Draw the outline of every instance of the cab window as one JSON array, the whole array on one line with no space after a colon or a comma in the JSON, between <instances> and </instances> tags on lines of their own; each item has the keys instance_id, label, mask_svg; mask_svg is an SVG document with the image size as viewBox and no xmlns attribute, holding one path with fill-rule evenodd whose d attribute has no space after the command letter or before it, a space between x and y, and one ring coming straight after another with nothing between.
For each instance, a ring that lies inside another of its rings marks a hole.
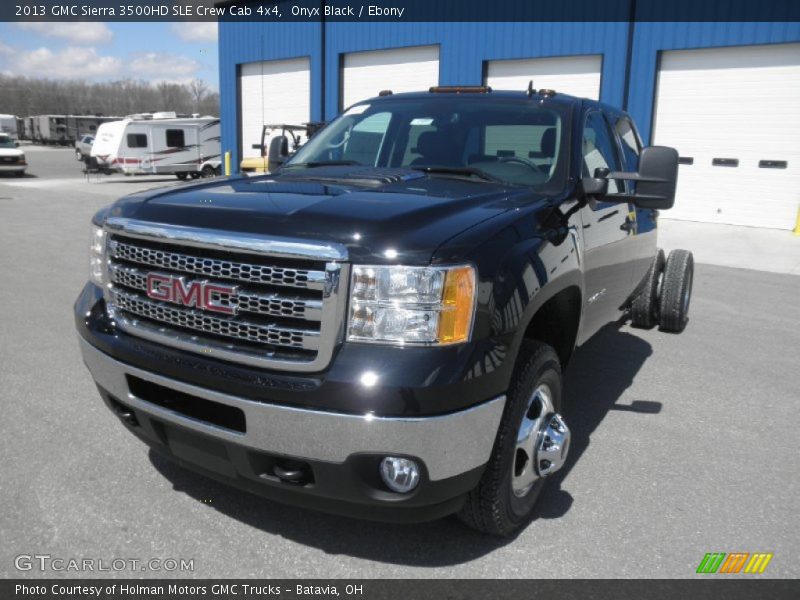
<instances>
[{"instance_id":1,"label":"cab window","mask_svg":"<svg viewBox=\"0 0 800 600\"><path fill-rule=\"evenodd\" d=\"M642 144L637 132L632 123L628 118L622 117L616 121L615 129L616 133L620 140L624 159L626 164L626 170L635 171L638 166L638 158L641 152Z\"/></svg>"},{"instance_id":2,"label":"cab window","mask_svg":"<svg viewBox=\"0 0 800 600\"><path fill-rule=\"evenodd\" d=\"M621 171L619 159L616 152L612 136L606 121L601 112L593 111L586 116L582 144L583 168L583 177L597 177L596 170ZM617 180L609 180L608 189L609 195L623 192L622 182Z\"/></svg>"}]
</instances>

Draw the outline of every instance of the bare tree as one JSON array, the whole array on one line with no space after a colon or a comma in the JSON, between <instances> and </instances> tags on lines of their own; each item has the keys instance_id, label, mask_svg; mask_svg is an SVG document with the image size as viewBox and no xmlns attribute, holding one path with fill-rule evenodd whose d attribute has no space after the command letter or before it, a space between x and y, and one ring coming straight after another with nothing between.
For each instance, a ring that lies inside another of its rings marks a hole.
<instances>
[{"instance_id":1,"label":"bare tree","mask_svg":"<svg viewBox=\"0 0 800 600\"><path fill-rule=\"evenodd\" d=\"M186 84L166 83L153 84L142 80L125 79L114 81L94 83L80 80L63 80L39 79L0 74L0 112L25 116L41 114L93 114L111 116L123 116L129 114L164 110L185 113L197 112L202 114L217 115L219 110L219 94L212 92L204 81L197 79Z\"/></svg>"},{"instance_id":2,"label":"bare tree","mask_svg":"<svg viewBox=\"0 0 800 600\"><path fill-rule=\"evenodd\" d=\"M202 79L196 78L190 82L188 86L194 102L194 112L200 112L200 108L203 101L207 95L209 89L206 83Z\"/></svg>"}]
</instances>

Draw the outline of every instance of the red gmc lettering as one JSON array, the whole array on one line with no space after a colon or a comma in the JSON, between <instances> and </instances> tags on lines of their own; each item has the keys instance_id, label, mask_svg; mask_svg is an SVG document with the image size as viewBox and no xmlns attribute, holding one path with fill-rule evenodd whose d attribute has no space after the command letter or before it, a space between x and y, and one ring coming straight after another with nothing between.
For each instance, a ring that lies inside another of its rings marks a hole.
<instances>
[{"instance_id":1,"label":"red gmc lettering","mask_svg":"<svg viewBox=\"0 0 800 600\"><path fill-rule=\"evenodd\" d=\"M146 290L149 297L157 300L172 301L172 288L171 284L172 278L151 273L147 275Z\"/></svg>"},{"instance_id":2,"label":"red gmc lettering","mask_svg":"<svg viewBox=\"0 0 800 600\"><path fill-rule=\"evenodd\" d=\"M236 288L197 281L187 283L180 278L152 273L148 273L146 281L146 294L153 299L174 303L189 307L194 307L230 315L235 314L235 307L221 303L221 295L231 295L236 294Z\"/></svg>"},{"instance_id":3,"label":"red gmc lettering","mask_svg":"<svg viewBox=\"0 0 800 600\"><path fill-rule=\"evenodd\" d=\"M174 302L190 307L198 307L203 308L201 292L202 282L193 282L186 284L180 279L176 278L172 280Z\"/></svg>"}]
</instances>

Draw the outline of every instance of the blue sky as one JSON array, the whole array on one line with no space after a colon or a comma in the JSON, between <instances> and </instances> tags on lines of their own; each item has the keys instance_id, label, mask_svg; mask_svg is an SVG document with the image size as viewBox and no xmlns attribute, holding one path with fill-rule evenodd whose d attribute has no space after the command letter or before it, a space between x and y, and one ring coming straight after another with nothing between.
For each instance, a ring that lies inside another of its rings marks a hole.
<instances>
[{"instance_id":1,"label":"blue sky","mask_svg":"<svg viewBox=\"0 0 800 600\"><path fill-rule=\"evenodd\" d=\"M61 22L37 22L33 23L0 23L0 73L37 77L79 79L94 81L105 81L125 78L142 79L156 82L165 81L185 82L196 77L203 79L215 90L218 86L218 59L216 35L217 24L212 22L140 23Z\"/></svg>"}]
</instances>

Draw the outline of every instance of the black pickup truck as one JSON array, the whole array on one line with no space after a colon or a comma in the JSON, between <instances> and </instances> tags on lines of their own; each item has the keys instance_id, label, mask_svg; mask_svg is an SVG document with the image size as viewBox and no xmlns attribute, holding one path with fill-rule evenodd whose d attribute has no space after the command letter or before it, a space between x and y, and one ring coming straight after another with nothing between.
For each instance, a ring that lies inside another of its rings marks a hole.
<instances>
[{"instance_id":1,"label":"black pickup truck","mask_svg":"<svg viewBox=\"0 0 800 600\"><path fill-rule=\"evenodd\" d=\"M549 91L500 92L478 87L438 88L423 93L385 94L348 108L270 175L229 178L133 194L100 211L93 219L89 281L76 301L75 316L83 357L106 404L133 434L186 467L264 496L301 506L377 520L422 521L457 513L470 527L505 535L525 524L548 476L564 466L571 434L561 415L563 369L575 349L606 324L628 314L634 325L681 332L687 321L693 269L691 253L674 250L666 260L656 244L657 211L673 206L679 157L671 147L643 147L631 117L610 106Z\"/></svg>"}]
</instances>

